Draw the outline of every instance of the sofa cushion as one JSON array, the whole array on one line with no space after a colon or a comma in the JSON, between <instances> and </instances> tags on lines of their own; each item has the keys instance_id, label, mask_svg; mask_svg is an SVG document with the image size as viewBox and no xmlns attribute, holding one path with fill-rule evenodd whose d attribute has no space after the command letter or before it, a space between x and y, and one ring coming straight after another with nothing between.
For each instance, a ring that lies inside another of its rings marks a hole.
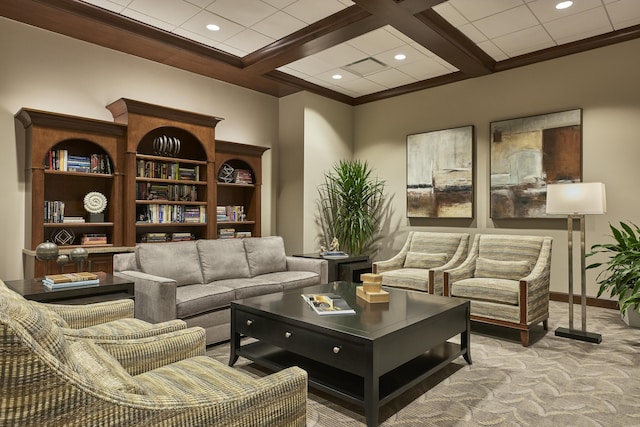
<instances>
[{"instance_id":1,"label":"sofa cushion","mask_svg":"<svg viewBox=\"0 0 640 427\"><path fill-rule=\"evenodd\" d=\"M447 261L447 253L428 253L408 252L405 257L404 268L416 268L429 269L437 267L444 265Z\"/></svg>"},{"instance_id":2,"label":"sofa cushion","mask_svg":"<svg viewBox=\"0 0 640 427\"><path fill-rule=\"evenodd\" d=\"M515 305L519 305L519 281L513 280L490 278L471 278L462 280L452 283L450 292L453 297L467 298L472 300L487 301L503 304Z\"/></svg>"},{"instance_id":3,"label":"sofa cushion","mask_svg":"<svg viewBox=\"0 0 640 427\"><path fill-rule=\"evenodd\" d=\"M475 277L480 278L493 278L513 280L518 280L528 275L531 270L531 264L527 261L503 261L484 258L481 257L476 260Z\"/></svg>"},{"instance_id":4,"label":"sofa cushion","mask_svg":"<svg viewBox=\"0 0 640 427\"><path fill-rule=\"evenodd\" d=\"M176 313L177 317L183 319L192 316L210 311L220 307L226 307L236 298L234 289L221 285L216 282L209 284L198 284L179 287L176 291Z\"/></svg>"},{"instance_id":5,"label":"sofa cushion","mask_svg":"<svg viewBox=\"0 0 640 427\"><path fill-rule=\"evenodd\" d=\"M142 272L175 280L178 286L199 283L203 283L203 279L196 242L190 241L186 242L174 242L158 244L157 243L139 244L136 249Z\"/></svg>"},{"instance_id":6,"label":"sofa cushion","mask_svg":"<svg viewBox=\"0 0 640 427\"><path fill-rule=\"evenodd\" d=\"M207 283L222 279L235 278L244 278L249 277L249 267L243 243L241 239L221 239L215 240L201 240L197 241L198 252L203 274L204 282Z\"/></svg>"},{"instance_id":7,"label":"sofa cushion","mask_svg":"<svg viewBox=\"0 0 640 427\"><path fill-rule=\"evenodd\" d=\"M72 356L75 362L76 370L80 375L103 388L110 390L118 390L126 393L145 394L143 388L137 383L114 357L96 344L89 340L77 340L69 345Z\"/></svg>"},{"instance_id":8,"label":"sofa cushion","mask_svg":"<svg viewBox=\"0 0 640 427\"><path fill-rule=\"evenodd\" d=\"M283 238L279 236L269 236L271 237L251 238L242 239L245 248L251 277L272 272L286 271L286 256Z\"/></svg>"}]
</instances>

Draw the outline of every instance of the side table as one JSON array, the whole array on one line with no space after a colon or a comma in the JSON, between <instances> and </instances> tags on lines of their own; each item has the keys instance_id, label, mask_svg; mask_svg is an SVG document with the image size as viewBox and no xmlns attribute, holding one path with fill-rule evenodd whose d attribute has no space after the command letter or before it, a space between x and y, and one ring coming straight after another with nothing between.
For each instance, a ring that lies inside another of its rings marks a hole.
<instances>
[{"instance_id":1,"label":"side table","mask_svg":"<svg viewBox=\"0 0 640 427\"><path fill-rule=\"evenodd\" d=\"M369 262L369 257L366 255L360 255L354 256L350 255L346 258L325 258L317 253L309 253L311 254L306 254L292 255L299 257L319 259L325 259L328 263L328 282L332 282L342 280L340 277L340 267L346 264L356 263Z\"/></svg>"},{"instance_id":2,"label":"side table","mask_svg":"<svg viewBox=\"0 0 640 427\"><path fill-rule=\"evenodd\" d=\"M56 289L49 289L43 285L41 279L31 279L8 281L4 282L9 288L23 296L26 299L42 302L64 304L85 304L119 299L134 298L134 283L128 280L116 277L110 274L102 272L95 272L100 280L99 286Z\"/></svg>"}]
</instances>

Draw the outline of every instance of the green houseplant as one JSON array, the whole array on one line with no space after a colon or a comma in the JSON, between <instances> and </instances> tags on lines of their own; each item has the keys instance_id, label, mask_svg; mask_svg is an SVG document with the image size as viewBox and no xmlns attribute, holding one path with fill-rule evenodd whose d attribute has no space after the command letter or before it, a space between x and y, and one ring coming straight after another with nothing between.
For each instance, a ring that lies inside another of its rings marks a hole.
<instances>
[{"instance_id":1,"label":"green houseplant","mask_svg":"<svg viewBox=\"0 0 640 427\"><path fill-rule=\"evenodd\" d=\"M340 249L354 255L368 254L373 251L373 246L376 235L379 230L382 216L382 208L384 200L384 181L372 177L372 170L367 163L357 160L343 160L334 165L331 171L325 174L324 181L318 188L319 193L317 222L320 227L321 238L324 247L329 247L335 238L339 243Z\"/></svg>"},{"instance_id":2,"label":"green houseplant","mask_svg":"<svg viewBox=\"0 0 640 427\"><path fill-rule=\"evenodd\" d=\"M617 297L621 313L624 317L627 310L632 307L633 311L637 312L640 305L640 228L632 223L619 222L621 227L617 228L610 224L611 233L615 243L596 244L591 247L591 251L587 257L599 254L609 256L605 262L596 262L585 267L589 269L605 266L606 268L598 273L596 281L599 285L598 297L608 291L611 297Z\"/></svg>"}]
</instances>

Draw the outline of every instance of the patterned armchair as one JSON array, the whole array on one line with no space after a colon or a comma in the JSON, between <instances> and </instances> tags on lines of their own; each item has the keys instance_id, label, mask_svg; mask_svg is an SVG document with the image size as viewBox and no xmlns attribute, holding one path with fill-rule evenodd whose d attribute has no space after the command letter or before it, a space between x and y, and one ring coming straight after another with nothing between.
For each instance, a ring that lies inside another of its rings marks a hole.
<instances>
[{"instance_id":1,"label":"patterned armchair","mask_svg":"<svg viewBox=\"0 0 640 427\"><path fill-rule=\"evenodd\" d=\"M499 235L477 234L466 260L458 267L444 272L444 295L471 300L471 320L513 328L519 330L522 346L528 346L530 329L542 321L544 329L548 330L550 273L552 241L552 237L512 235Z\"/></svg>"},{"instance_id":2,"label":"patterned armchair","mask_svg":"<svg viewBox=\"0 0 640 427\"><path fill-rule=\"evenodd\" d=\"M0 287L0 411L0 425L108 426L150 425L159 426L305 426L306 420L307 377L303 370L294 367L257 379L205 356L205 331L201 328L189 328L137 339L81 338L66 335L47 313L6 288Z\"/></svg>"},{"instance_id":3,"label":"patterned armchair","mask_svg":"<svg viewBox=\"0 0 640 427\"><path fill-rule=\"evenodd\" d=\"M470 236L464 233L410 232L407 239L401 251L389 260L374 262L372 266L373 272L382 275L382 285L423 291L439 295L443 295L443 272L460 264L466 257Z\"/></svg>"},{"instance_id":4,"label":"patterned armchair","mask_svg":"<svg viewBox=\"0 0 640 427\"><path fill-rule=\"evenodd\" d=\"M51 321L61 328L65 336L108 339L131 339L157 335L180 330L186 328L186 322L179 320L174 320L153 324L134 318L134 301L130 299L124 299L84 305L70 305L41 303L33 301L26 301L48 316ZM8 289L4 283L0 280L0 291L10 298L24 299L19 295Z\"/></svg>"}]
</instances>

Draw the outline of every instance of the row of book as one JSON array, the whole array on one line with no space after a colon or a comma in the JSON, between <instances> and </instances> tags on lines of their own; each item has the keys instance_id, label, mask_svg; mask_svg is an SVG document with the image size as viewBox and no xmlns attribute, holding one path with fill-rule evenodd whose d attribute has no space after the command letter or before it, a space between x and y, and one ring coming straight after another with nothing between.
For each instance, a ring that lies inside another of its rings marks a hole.
<instances>
[{"instance_id":1,"label":"row of book","mask_svg":"<svg viewBox=\"0 0 640 427\"><path fill-rule=\"evenodd\" d=\"M52 150L48 151L45 168L49 170L53 170L75 172L111 174L113 172L111 162L108 155L96 153L89 156L81 156L68 154L68 150L61 149L59 150Z\"/></svg>"},{"instance_id":2,"label":"row of book","mask_svg":"<svg viewBox=\"0 0 640 427\"><path fill-rule=\"evenodd\" d=\"M61 201L52 201L44 200L44 223L64 223L64 214L65 202Z\"/></svg>"},{"instance_id":3,"label":"row of book","mask_svg":"<svg viewBox=\"0 0 640 427\"><path fill-rule=\"evenodd\" d=\"M241 184L253 184L253 179L251 171L244 169L235 169L233 173L234 181L234 183Z\"/></svg>"},{"instance_id":4,"label":"row of book","mask_svg":"<svg viewBox=\"0 0 640 427\"><path fill-rule=\"evenodd\" d=\"M242 238L251 237L251 232L249 231L237 231L233 228L220 228L218 231L218 237L219 239Z\"/></svg>"},{"instance_id":5,"label":"row of book","mask_svg":"<svg viewBox=\"0 0 640 427\"><path fill-rule=\"evenodd\" d=\"M176 180L183 180L200 181L200 167L197 165L186 165L178 163L161 162L139 159L137 165L137 176L145 178L171 179Z\"/></svg>"},{"instance_id":6,"label":"row of book","mask_svg":"<svg viewBox=\"0 0 640 427\"><path fill-rule=\"evenodd\" d=\"M180 201L197 201L198 199L197 185L173 184L168 184L149 182L137 182L136 189L136 199L141 200L157 200Z\"/></svg>"},{"instance_id":7,"label":"row of book","mask_svg":"<svg viewBox=\"0 0 640 427\"><path fill-rule=\"evenodd\" d=\"M138 210L138 222L159 224L166 223L206 223L206 206L194 206L174 205L158 204L156 205L147 205Z\"/></svg>"},{"instance_id":8,"label":"row of book","mask_svg":"<svg viewBox=\"0 0 640 427\"><path fill-rule=\"evenodd\" d=\"M151 233L146 233L141 236L141 242L150 243L173 242L195 240L195 236L191 233L187 232L177 232L171 233L153 232L149 232Z\"/></svg>"},{"instance_id":9,"label":"row of book","mask_svg":"<svg viewBox=\"0 0 640 427\"><path fill-rule=\"evenodd\" d=\"M229 205L227 206L217 206L217 222L246 221L246 216L244 210L244 206L234 205L236 206Z\"/></svg>"}]
</instances>

